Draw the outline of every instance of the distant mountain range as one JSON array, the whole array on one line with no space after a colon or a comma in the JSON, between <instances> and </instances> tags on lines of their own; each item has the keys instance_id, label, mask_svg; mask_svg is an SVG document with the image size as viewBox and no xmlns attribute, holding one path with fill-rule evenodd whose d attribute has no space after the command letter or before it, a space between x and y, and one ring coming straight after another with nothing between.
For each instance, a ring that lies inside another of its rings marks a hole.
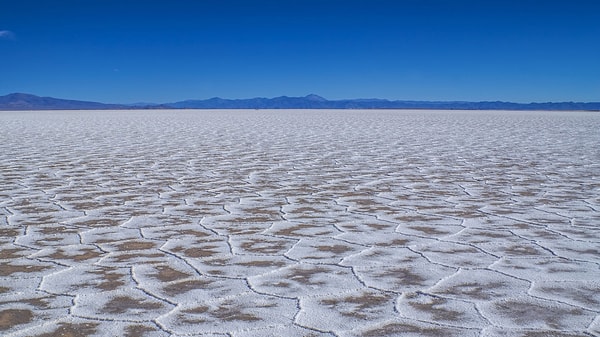
<instances>
[{"instance_id":1,"label":"distant mountain range","mask_svg":"<svg viewBox=\"0 0 600 337\"><path fill-rule=\"evenodd\" d=\"M29 94L14 93L4 96L0 96L0 110L84 110L157 109L423 109L456 110L591 110L600 111L600 102L558 102L536 103L517 103L497 101L470 102L466 101L415 101L376 99L361 99L329 100L313 94L302 97L289 97L285 96L269 98L233 99L214 98L202 100L187 100L173 103L153 104L146 103L132 104L109 104L94 102L61 99L49 97L41 97Z\"/></svg>"},{"instance_id":2,"label":"distant mountain range","mask_svg":"<svg viewBox=\"0 0 600 337\"><path fill-rule=\"evenodd\" d=\"M0 96L0 110L82 110L105 109L120 109L127 108L126 106L117 104L106 104L94 102L72 100L60 99L49 97L41 97L33 95L20 93L14 93L4 96Z\"/></svg>"}]
</instances>

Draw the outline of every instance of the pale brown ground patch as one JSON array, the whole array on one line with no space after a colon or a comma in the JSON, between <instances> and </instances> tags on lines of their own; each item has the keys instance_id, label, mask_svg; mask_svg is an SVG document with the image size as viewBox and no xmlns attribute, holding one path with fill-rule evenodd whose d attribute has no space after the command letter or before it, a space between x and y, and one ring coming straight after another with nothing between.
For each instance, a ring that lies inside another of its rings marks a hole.
<instances>
[{"instance_id":1,"label":"pale brown ground patch","mask_svg":"<svg viewBox=\"0 0 600 337\"><path fill-rule=\"evenodd\" d=\"M157 329L153 327L145 325L130 325L125 328L125 336L123 337L144 337L146 333L151 332L157 331Z\"/></svg>"},{"instance_id":2,"label":"pale brown ground patch","mask_svg":"<svg viewBox=\"0 0 600 337\"><path fill-rule=\"evenodd\" d=\"M19 325L25 324L31 322L34 316L33 312L29 310L21 309L8 309L0 311L0 331L7 330Z\"/></svg>"},{"instance_id":3,"label":"pale brown ground patch","mask_svg":"<svg viewBox=\"0 0 600 337\"><path fill-rule=\"evenodd\" d=\"M0 276L10 276L14 274L21 273L34 273L43 271L51 268L50 266L38 265L30 265L24 264L16 265L9 262L0 262Z\"/></svg>"},{"instance_id":4,"label":"pale brown ground patch","mask_svg":"<svg viewBox=\"0 0 600 337\"><path fill-rule=\"evenodd\" d=\"M174 296L186 293L194 290L201 289L210 289L210 285L214 283L215 281L203 279L199 280L200 279L193 279L191 280L183 280L168 284L163 286L162 289L168 296Z\"/></svg>"},{"instance_id":5,"label":"pale brown ground patch","mask_svg":"<svg viewBox=\"0 0 600 337\"><path fill-rule=\"evenodd\" d=\"M157 265L155 268L156 272L150 275L150 276L163 282L169 282L179 280L190 277L191 275L187 273L182 272L172 268L167 265Z\"/></svg>"},{"instance_id":6,"label":"pale brown ground patch","mask_svg":"<svg viewBox=\"0 0 600 337\"><path fill-rule=\"evenodd\" d=\"M261 320L261 318L251 313L246 312L242 309L233 307L225 303L225 304L212 309L207 306L201 306L189 309L182 310L182 314L191 314L197 318L192 319L182 315L181 317L183 322L192 324L195 323L203 323L207 320L197 316L200 315L204 315L220 321L230 322L233 321L256 322Z\"/></svg>"},{"instance_id":7,"label":"pale brown ground patch","mask_svg":"<svg viewBox=\"0 0 600 337\"><path fill-rule=\"evenodd\" d=\"M363 320L369 317L368 313L372 308L385 306L389 303L390 299L388 296L381 294L365 292L359 295L353 295L337 298L328 298L320 300L319 303L339 312L343 316ZM337 308L348 308L345 310L341 310Z\"/></svg>"},{"instance_id":8,"label":"pale brown ground patch","mask_svg":"<svg viewBox=\"0 0 600 337\"><path fill-rule=\"evenodd\" d=\"M119 296L112 299L104 305L101 311L105 313L114 314L122 314L126 313L131 310L143 309L144 310L152 310L161 309L163 306L160 304L137 299L127 296Z\"/></svg>"},{"instance_id":9,"label":"pale brown ground patch","mask_svg":"<svg viewBox=\"0 0 600 337\"><path fill-rule=\"evenodd\" d=\"M460 321L464 313L457 311L447 309L442 306L448 303L448 300L440 297L433 297L429 296L425 301L421 300L419 294L413 294L405 294L406 303L416 311L425 312L431 315L434 321L452 321L456 322Z\"/></svg>"},{"instance_id":10,"label":"pale brown ground patch","mask_svg":"<svg viewBox=\"0 0 600 337\"><path fill-rule=\"evenodd\" d=\"M143 250L147 250L151 249L156 248L157 244L153 242L145 241L140 241L132 240L130 241L129 241L117 244L116 247L119 251Z\"/></svg>"},{"instance_id":11,"label":"pale brown ground patch","mask_svg":"<svg viewBox=\"0 0 600 337\"><path fill-rule=\"evenodd\" d=\"M66 251L62 248L58 248L52 253L47 255L43 255L43 257L58 260L69 260L75 262L81 262L101 257L101 256L105 254L94 247L81 247L76 250L72 251Z\"/></svg>"},{"instance_id":12,"label":"pale brown ground patch","mask_svg":"<svg viewBox=\"0 0 600 337\"><path fill-rule=\"evenodd\" d=\"M438 327L427 326L427 327L409 323L389 323L380 327L368 329L359 335L365 337L399 336L403 336L407 334L416 334L420 336L435 337L462 336L459 331L453 329Z\"/></svg>"},{"instance_id":13,"label":"pale brown ground patch","mask_svg":"<svg viewBox=\"0 0 600 337\"><path fill-rule=\"evenodd\" d=\"M20 247L18 248L5 248L0 250L0 260L10 260L23 257L24 256L29 255L26 253L21 253L19 252L24 252L28 250Z\"/></svg>"},{"instance_id":14,"label":"pale brown ground patch","mask_svg":"<svg viewBox=\"0 0 600 337\"><path fill-rule=\"evenodd\" d=\"M98 324L96 323L83 323L77 324L63 323L59 323L59 327L52 332L40 334L33 337L87 337L96 333Z\"/></svg>"},{"instance_id":15,"label":"pale brown ground patch","mask_svg":"<svg viewBox=\"0 0 600 337\"><path fill-rule=\"evenodd\" d=\"M115 290L125 285L126 284L125 279L131 276L128 274L117 272L120 269L116 267L97 267L97 269L90 271L86 272L90 274L98 275L100 282L96 283L92 283L86 284L105 291Z\"/></svg>"}]
</instances>

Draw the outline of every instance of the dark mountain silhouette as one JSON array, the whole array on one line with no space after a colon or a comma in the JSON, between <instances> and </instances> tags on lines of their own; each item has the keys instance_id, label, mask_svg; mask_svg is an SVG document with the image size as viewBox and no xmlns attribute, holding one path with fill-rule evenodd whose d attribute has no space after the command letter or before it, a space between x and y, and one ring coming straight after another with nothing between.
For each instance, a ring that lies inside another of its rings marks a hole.
<instances>
[{"instance_id":1,"label":"dark mountain silhouette","mask_svg":"<svg viewBox=\"0 0 600 337\"><path fill-rule=\"evenodd\" d=\"M214 98L203 100L189 100L164 104L164 106L176 108L201 109L436 109L459 110L600 110L600 102L594 103L563 102L559 103L550 102L544 103L517 103L496 101L492 102L442 101L393 101L382 99L364 99L330 100L325 99L317 95L312 94L304 97L290 97L284 96L272 98L232 99Z\"/></svg>"},{"instance_id":2,"label":"dark mountain silhouette","mask_svg":"<svg viewBox=\"0 0 600 337\"><path fill-rule=\"evenodd\" d=\"M105 109L120 109L127 108L126 106L117 104L107 104L94 102L60 99L49 97L41 97L29 94L19 93L15 93L4 96L0 96L0 110L87 110L96 109L100 110Z\"/></svg>"},{"instance_id":3,"label":"dark mountain silhouette","mask_svg":"<svg viewBox=\"0 0 600 337\"><path fill-rule=\"evenodd\" d=\"M185 109L434 109L457 110L596 110L600 111L600 102L557 102L535 103L517 103L497 101L470 102L466 101L413 101L377 99L363 99L329 100L314 94L303 97L293 97L283 96L272 98L226 99L217 97L203 100L187 100L173 103L155 104L110 104L43 97L27 94L16 93L0 97L0 110L76 110L129 109L156 109L160 108Z\"/></svg>"}]
</instances>

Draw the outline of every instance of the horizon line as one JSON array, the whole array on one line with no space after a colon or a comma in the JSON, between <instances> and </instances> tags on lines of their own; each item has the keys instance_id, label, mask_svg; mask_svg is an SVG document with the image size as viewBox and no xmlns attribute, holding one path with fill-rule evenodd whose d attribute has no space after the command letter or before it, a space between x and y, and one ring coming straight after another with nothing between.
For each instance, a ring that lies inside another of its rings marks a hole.
<instances>
[{"instance_id":1,"label":"horizon line","mask_svg":"<svg viewBox=\"0 0 600 337\"><path fill-rule=\"evenodd\" d=\"M143 102L121 103L81 99L77 99L48 96L42 96L35 94L20 92L14 92L4 95L4 97L14 95L26 95L38 97L91 103L95 103L115 105L135 105L139 104L154 105L160 105L194 101L205 101L213 99L218 99L234 101L239 100L265 99L288 98L302 98L315 97L323 100L329 102L369 100L375 100L393 102L408 102L443 103L497 103L520 104L553 104L568 103L581 104L600 103L600 100L582 101L566 100L560 101L515 101L495 99L485 100L447 100L425 99L418 100L416 99L394 99L375 97L344 98L338 99L329 99L317 94L312 93L302 96L294 96L282 95L270 97L260 96L241 98L227 98L219 96L215 96L207 98L191 98L158 103L156 102Z\"/></svg>"}]
</instances>

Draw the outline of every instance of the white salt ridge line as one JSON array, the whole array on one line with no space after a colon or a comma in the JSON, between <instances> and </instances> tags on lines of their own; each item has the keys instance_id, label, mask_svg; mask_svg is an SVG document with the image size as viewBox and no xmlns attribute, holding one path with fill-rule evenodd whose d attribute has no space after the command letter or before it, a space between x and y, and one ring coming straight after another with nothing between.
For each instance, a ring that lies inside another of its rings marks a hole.
<instances>
[{"instance_id":1,"label":"white salt ridge line","mask_svg":"<svg viewBox=\"0 0 600 337\"><path fill-rule=\"evenodd\" d=\"M10 227L19 228L18 226L10 226L8 222L7 218L9 214L0 214L0 225L3 229L4 228ZM0 238L0 240L4 239L5 238Z\"/></svg>"},{"instance_id":2,"label":"white salt ridge line","mask_svg":"<svg viewBox=\"0 0 600 337\"><path fill-rule=\"evenodd\" d=\"M155 217L145 216L132 216L120 226L124 228L136 229L161 226L162 222Z\"/></svg>"},{"instance_id":3,"label":"white salt ridge line","mask_svg":"<svg viewBox=\"0 0 600 337\"><path fill-rule=\"evenodd\" d=\"M594 336L600 336L600 315L598 315L591 324L587 327L586 331Z\"/></svg>"}]
</instances>

